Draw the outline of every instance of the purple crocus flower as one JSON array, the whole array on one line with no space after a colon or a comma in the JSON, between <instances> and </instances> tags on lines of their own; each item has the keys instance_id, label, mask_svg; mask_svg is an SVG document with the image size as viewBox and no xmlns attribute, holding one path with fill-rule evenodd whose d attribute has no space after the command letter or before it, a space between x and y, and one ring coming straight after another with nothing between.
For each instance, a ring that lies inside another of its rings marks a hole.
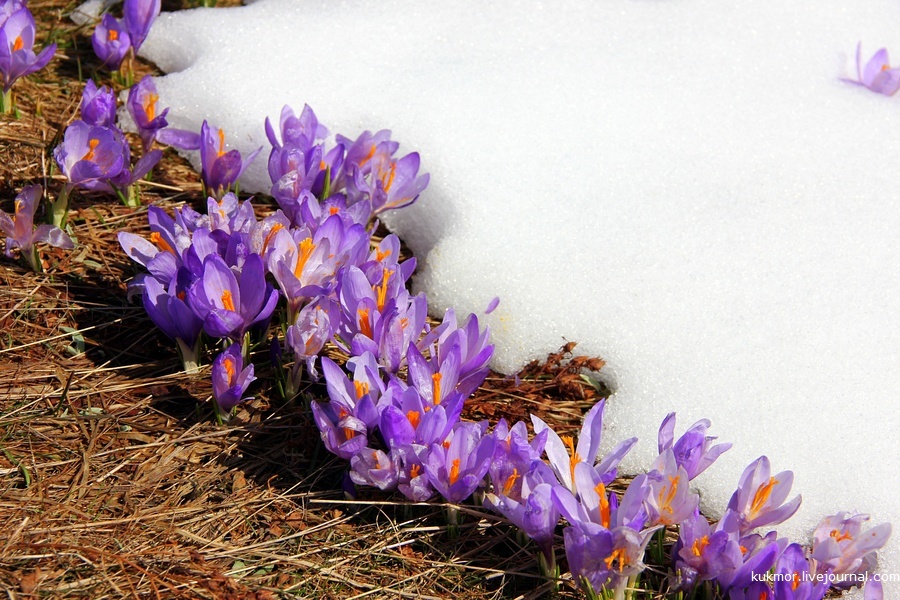
<instances>
[{"instance_id":1,"label":"purple crocus flower","mask_svg":"<svg viewBox=\"0 0 900 600\"><path fill-rule=\"evenodd\" d=\"M609 530L595 524L589 524L586 528L571 526L564 530L565 551L573 578L583 587L589 586L596 593L603 589L618 589L626 584L628 578L641 572L645 567L642 557L655 529L639 532L629 527L619 527Z\"/></svg>"},{"instance_id":2,"label":"purple crocus flower","mask_svg":"<svg viewBox=\"0 0 900 600\"><path fill-rule=\"evenodd\" d=\"M132 117L137 127L142 140L144 153L149 151L158 131L166 127L168 123L165 117L169 109L158 110L158 103L159 97L155 86L151 77L145 77L129 89L128 97L126 103L127 110Z\"/></svg>"},{"instance_id":3,"label":"purple crocus flower","mask_svg":"<svg viewBox=\"0 0 900 600\"><path fill-rule=\"evenodd\" d=\"M44 48L37 56L34 51L35 24L32 14L24 5L20 8L11 13L0 26L0 81L2 81L2 111L7 111L11 108L8 102L10 88L16 80L35 72L47 65L53 56L57 47L55 43Z\"/></svg>"},{"instance_id":4,"label":"purple crocus flower","mask_svg":"<svg viewBox=\"0 0 900 600\"><path fill-rule=\"evenodd\" d=\"M350 478L358 485L366 485L378 488L383 491L394 490L397 486L399 481L400 461L399 457L393 454L389 455L380 450L369 448L364 448L349 459L351 464Z\"/></svg>"},{"instance_id":5,"label":"purple crocus flower","mask_svg":"<svg viewBox=\"0 0 900 600\"><path fill-rule=\"evenodd\" d=\"M870 517L865 514L853 514L842 512L836 515L825 517L819 524L814 532L811 556L817 561L817 571L821 573L830 572L836 575L846 575L851 577L837 578L836 587L848 587L856 582L853 576L860 576L873 570L876 565L876 552L886 544L892 530L891 523L882 523L863 532L862 526Z\"/></svg>"},{"instance_id":6,"label":"purple crocus flower","mask_svg":"<svg viewBox=\"0 0 900 600\"><path fill-rule=\"evenodd\" d=\"M132 40L123 22L113 17L109 12L102 17L101 23L97 25L92 35L92 44L95 54L101 61L103 65L112 70L117 70L132 46Z\"/></svg>"},{"instance_id":7,"label":"purple crocus flower","mask_svg":"<svg viewBox=\"0 0 900 600\"><path fill-rule=\"evenodd\" d=\"M34 245L38 242L42 242L65 249L70 249L74 247L74 243L68 235L56 226L44 224L34 228L34 216L43 191L40 185L26 186L16 197L14 213L12 215L0 210L0 229L6 236L6 256L11 257L13 247L19 247L22 256L34 271L42 272L41 263Z\"/></svg>"},{"instance_id":8,"label":"purple crocus flower","mask_svg":"<svg viewBox=\"0 0 900 600\"><path fill-rule=\"evenodd\" d=\"M731 561L737 566L732 569L724 569L717 575L716 580L724 595L731 590L739 590L747 588L754 581L760 581L772 567L778 557L788 544L785 538L778 539L775 531L770 532L765 536L753 534L738 538L737 531L741 517L728 510L716 526L714 531L724 531L737 541L737 550L732 546L726 547Z\"/></svg>"},{"instance_id":9,"label":"purple crocus flower","mask_svg":"<svg viewBox=\"0 0 900 600\"><path fill-rule=\"evenodd\" d=\"M650 472L644 481L646 492L644 503L647 510L649 525L673 525L679 523L692 515L699 505L699 496L690 490L688 474L684 467L677 464L674 453L671 449L667 449L659 456Z\"/></svg>"},{"instance_id":10,"label":"purple crocus flower","mask_svg":"<svg viewBox=\"0 0 900 600\"><path fill-rule=\"evenodd\" d=\"M658 450L661 456L669 447L673 450L676 463L685 468L690 480L692 480L714 463L721 454L731 448L731 443L718 444L711 446L716 437L706 436L706 430L712 425L708 419L702 419L696 422L674 443L675 412L667 414L660 427L658 437Z\"/></svg>"},{"instance_id":11,"label":"purple crocus flower","mask_svg":"<svg viewBox=\"0 0 900 600\"><path fill-rule=\"evenodd\" d=\"M490 332L488 328L480 329L477 317L473 314L469 315L462 327L458 327L455 312L451 307L445 313L442 323L423 337L419 343L419 347L431 346L434 336L438 336L431 353L437 357L437 363L442 363L446 354L453 348L457 346L460 356L457 390L465 396L469 396L480 386L489 371L488 365L493 355L494 348L490 341Z\"/></svg>"},{"instance_id":12,"label":"purple crocus flower","mask_svg":"<svg viewBox=\"0 0 900 600\"><path fill-rule=\"evenodd\" d=\"M145 39L154 21L161 11L161 0L125 0L124 4L123 13L125 26L130 36L135 53L139 50Z\"/></svg>"},{"instance_id":13,"label":"purple crocus flower","mask_svg":"<svg viewBox=\"0 0 900 600\"><path fill-rule=\"evenodd\" d=\"M236 405L251 398L244 398L243 396L251 382L255 380L254 373L254 364L250 364L245 368L240 344L234 343L217 356L212 365L212 381L213 393L218 413L224 417L229 416Z\"/></svg>"},{"instance_id":14,"label":"purple crocus flower","mask_svg":"<svg viewBox=\"0 0 900 600\"><path fill-rule=\"evenodd\" d=\"M203 323L186 304L186 293L193 279L191 274L186 268L180 267L176 276L168 285L168 289L153 276L144 277L142 281L143 286L142 301L148 316L166 336L175 341L178 346L185 372L192 373L197 371L199 356L199 337Z\"/></svg>"},{"instance_id":15,"label":"purple crocus flower","mask_svg":"<svg viewBox=\"0 0 900 600\"><path fill-rule=\"evenodd\" d=\"M805 555L804 549L799 544L791 544L781 554L775 564L774 591L776 597L780 600L822 600L829 587L828 580L824 577L817 577Z\"/></svg>"},{"instance_id":16,"label":"purple crocus flower","mask_svg":"<svg viewBox=\"0 0 900 600\"><path fill-rule=\"evenodd\" d=\"M116 128L92 126L81 120L74 122L66 128L63 141L54 151L54 156L61 171L68 179L68 186L96 190L110 191L108 181L121 173L128 163L129 155L124 137Z\"/></svg>"},{"instance_id":17,"label":"purple crocus flower","mask_svg":"<svg viewBox=\"0 0 900 600\"><path fill-rule=\"evenodd\" d=\"M606 400L601 400L585 415L577 444L571 436L560 436L538 417L531 415L532 422L536 433L549 429L549 435L545 449L550 465L562 485L575 493L575 469L577 464L584 462L594 467L598 456L602 435L602 423ZM609 483L615 476L615 467L637 441L637 438L632 438L621 443L595 467L604 479L604 483Z\"/></svg>"},{"instance_id":18,"label":"purple crocus flower","mask_svg":"<svg viewBox=\"0 0 900 600\"><path fill-rule=\"evenodd\" d=\"M99 127L113 127L116 122L116 98L114 92L106 86L97 87L96 83L90 78L83 91L80 110L82 120L89 125Z\"/></svg>"},{"instance_id":19,"label":"purple crocus flower","mask_svg":"<svg viewBox=\"0 0 900 600\"><path fill-rule=\"evenodd\" d=\"M211 194L220 197L233 186L246 168L263 148L261 147L250 154L246 160L242 160L240 152L235 149L228 151L226 147L224 130L211 128L205 119L201 125L200 142L201 173L204 184Z\"/></svg>"},{"instance_id":20,"label":"purple crocus flower","mask_svg":"<svg viewBox=\"0 0 900 600\"><path fill-rule=\"evenodd\" d=\"M738 488L731 497L728 507L739 519L739 531L743 534L759 527L779 524L791 517L798 509L802 500L799 495L785 504L793 483L793 473L787 470L770 477L770 464L767 457L762 456L747 467L741 476Z\"/></svg>"},{"instance_id":21,"label":"purple crocus flower","mask_svg":"<svg viewBox=\"0 0 900 600\"><path fill-rule=\"evenodd\" d=\"M204 329L210 336L222 338L227 337L238 343L253 324L262 322L269 318L274 310L279 296L278 291L265 281L265 273L262 262L258 255L252 253L245 261L238 276L218 254L210 254L204 259L202 275L192 286L187 296L189 305L203 322Z\"/></svg>"},{"instance_id":22,"label":"purple crocus flower","mask_svg":"<svg viewBox=\"0 0 900 600\"><path fill-rule=\"evenodd\" d=\"M843 79L847 82L865 87L874 92L889 96L894 94L900 87L900 68L891 68L889 62L888 51L884 48L879 49L869 60L863 68L861 61L861 41L857 47L856 55L857 79Z\"/></svg>"},{"instance_id":23,"label":"purple crocus flower","mask_svg":"<svg viewBox=\"0 0 900 600\"><path fill-rule=\"evenodd\" d=\"M469 497L479 486L488 470L494 450L494 437L485 434L487 423L460 422L453 431L448 445L433 444L427 461L423 466L434 488L450 503L460 503Z\"/></svg>"},{"instance_id":24,"label":"purple crocus flower","mask_svg":"<svg viewBox=\"0 0 900 600\"><path fill-rule=\"evenodd\" d=\"M424 469L424 464L429 452L427 447L415 444L391 448L391 454L399 458L400 464L398 490L406 497L415 502L425 502L434 495L434 490Z\"/></svg>"},{"instance_id":25,"label":"purple crocus flower","mask_svg":"<svg viewBox=\"0 0 900 600\"><path fill-rule=\"evenodd\" d=\"M445 442L454 426L458 423L465 399L457 393L451 394L439 405L434 405L423 397L415 387L407 387L398 380L392 379L385 391L384 398L386 404L381 413L379 427L386 442L390 448L413 444L428 446Z\"/></svg>"},{"instance_id":26,"label":"purple crocus flower","mask_svg":"<svg viewBox=\"0 0 900 600\"><path fill-rule=\"evenodd\" d=\"M700 514L698 509L691 517L682 521L679 530L679 539L672 551L679 587L683 590L689 589L697 583L714 579L725 570L733 571L742 564L740 551L737 541L726 532L713 530L706 518Z\"/></svg>"}]
</instances>

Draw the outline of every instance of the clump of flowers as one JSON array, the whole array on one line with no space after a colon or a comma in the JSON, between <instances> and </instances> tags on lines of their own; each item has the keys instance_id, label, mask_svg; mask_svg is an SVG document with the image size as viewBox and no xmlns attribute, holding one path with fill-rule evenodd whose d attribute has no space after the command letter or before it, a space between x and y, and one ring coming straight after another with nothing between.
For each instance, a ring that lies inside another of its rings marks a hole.
<instances>
[{"instance_id":1,"label":"clump of flowers","mask_svg":"<svg viewBox=\"0 0 900 600\"><path fill-rule=\"evenodd\" d=\"M56 44L51 44L36 54L34 48L36 26L34 19L24 0L1 0L0 5L0 82L2 89L0 96L0 113L9 113L13 107L11 88L15 81L39 70L48 64L56 50Z\"/></svg>"},{"instance_id":2,"label":"clump of flowers","mask_svg":"<svg viewBox=\"0 0 900 600\"><path fill-rule=\"evenodd\" d=\"M193 132L169 128L166 119L168 108L159 108L159 98L152 78L144 78L130 89L126 106L141 136L143 155L132 165L130 148L124 134L116 122L116 97L112 90L104 86L99 87L90 79L85 86L80 107L81 117L67 127L62 142L54 150L54 160L67 181L51 208L51 222L59 227L63 226L67 217L71 191L78 189L115 193L126 206L140 206L140 198L136 184L150 172L162 157L162 151L153 147L155 140L184 150L199 149L200 136Z\"/></svg>"}]
</instances>

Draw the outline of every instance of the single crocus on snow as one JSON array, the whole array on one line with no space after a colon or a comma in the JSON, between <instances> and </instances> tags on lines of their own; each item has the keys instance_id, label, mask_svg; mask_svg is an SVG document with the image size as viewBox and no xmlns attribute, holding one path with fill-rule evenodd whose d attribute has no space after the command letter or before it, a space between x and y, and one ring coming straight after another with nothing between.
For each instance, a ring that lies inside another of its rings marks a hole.
<instances>
[{"instance_id":1,"label":"single crocus on snow","mask_svg":"<svg viewBox=\"0 0 900 600\"><path fill-rule=\"evenodd\" d=\"M874 92L889 96L894 94L900 87L900 67L891 68L887 48L880 48L867 62L863 68L861 60L861 42L857 45L856 57L857 79L843 79L850 83L863 86Z\"/></svg>"},{"instance_id":2,"label":"single crocus on snow","mask_svg":"<svg viewBox=\"0 0 900 600\"><path fill-rule=\"evenodd\" d=\"M245 368L240 344L231 344L227 349L217 356L212 365L212 388L218 414L226 418L230 415L236 405L246 400L253 399L243 397L249 385L256 379L254 375L254 364L250 364Z\"/></svg>"},{"instance_id":3,"label":"single crocus on snow","mask_svg":"<svg viewBox=\"0 0 900 600\"><path fill-rule=\"evenodd\" d=\"M36 185L26 187L16 196L14 213L12 215L0 210L0 229L6 236L6 256L12 256L11 249L18 246L23 257L32 269L38 273L42 270L35 243L42 242L65 249L70 249L74 247L73 241L68 235L56 226L44 224L34 228L34 216L40 199L42 195L42 188Z\"/></svg>"},{"instance_id":4,"label":"single crocus on snow","mask_svg":"<svg viewBox=\"0 0 900 600\"><path fill-rule=\"evenodd\" d=\"M32 73L44 67L51 60L56 49L56 44L52 44L46 47L38 54L34 53L35 29L35 23L31 12L23 5L12 13L0 24L0 82L2 82L2 94L0 94L0 113L8 112L12 109L10 91L11 87L16 80ZM16 6L14 2L11 6Z\"/></svg>"}]
</instances>

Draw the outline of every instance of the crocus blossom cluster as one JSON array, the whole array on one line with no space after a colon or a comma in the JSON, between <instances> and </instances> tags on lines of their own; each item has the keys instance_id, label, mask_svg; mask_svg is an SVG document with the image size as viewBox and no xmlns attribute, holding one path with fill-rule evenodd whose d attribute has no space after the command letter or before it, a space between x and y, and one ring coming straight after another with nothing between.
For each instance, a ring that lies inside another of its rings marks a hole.
<instances>
[{"instance_id":1,"label":"crocus blossom cluster","mask_svg":"<svg viewBox=\"0 0 900 600\"><path fill-rule=\"evenodd\" d=\"M321 138L325 133L309 106L298 119L288 107L282 112L282 143L276 141L269 163L281 165L274 173L282 181L292 180L291 195L279 195L280 209L258 221L250 201L240 202L235 194L227 191L256 153L245 159L225 146L225 133L204 123L198 139L204 180L210 194L205 215L181 206L173 218L157 207L150 207L150 239L121 231L118 241L129 256L148 270L132 283L132 290L141 293L149 317L179 346L186 369L195 369L202 351L200 334L241 346L244 364L249 360L249 347L264 338L279 299L283 297L283 338L275 337L272 356L279 367L286 366L279 382L287 398L296 395L305 370L313 378L318 378L317 358L328 341L358 357L367 351L376 373L389 367L394 374L407 360L409 341L436 348L433 360L446 363L445 354L468 361L460 380L463 386L479 385L475 371L485 370L490 353L478 357L477 345L487 340L476 328L470 335L463 329L450 340L450 322L432 332L427 330L424 296L411 296L405 287L416 262L399 260L400 242L393 234L372 245L373 216L388 207L383 198L375 209L371 197L390 196L391 185L372 184L372 193L360 193L359 186L371 183L358 164L379 154L372 145L371 157L356 150L348 160L342 143L327 152L330 167L319 168L327 159L305 160L304 155L323 157ZM232 385L212 387L221 411L228 413L253 377L238 377L238 362L214 362L214 376ZM155 91L137 84L128 103L146 143L162 137L153 120L164 118L165 111L147 111L148 103L156 101ZM378 133L384 161L391 163L398 144L389 140L389 132ZM402 205L412 202L427 182L427 176L419 176L420 187ZM359 185L349 190L350 173ZM452 344L465 347L451 353ZM372 137L367 131L359 139L368 140ZM334 421L343 418L337 408ZM315 167L317 176L306 177Z\"/></svg>"},{"instance_id":2,"label":"crocus blossom cluster","mask_svg":"<svg viewBox=\"0 0 900 600\"><path fill-rule=\"evenodd\" d=\"M104 65L112 70L119 69L123 61L129 53L136 54L146 38L153 23L161 10L161 0L124 0L123 18L119 19L109 13L105 13L101 21L96 27L92 36L92 45L95 53Z\"/></svg>"},{"instance_id":3,"label":"crocus blossom cluster","mask_svg":"<svg viewBox=\"0 0 900 600\"><path fill-rule=\"evenodd\" d=\"M163 155L160 149L152 149L154 140L186 150L199 148L199 137L196 133L168 128L166 118L168 108L161 109L158 105L158 95L152 78L146 77L130 88L126 105L142 139L143 155L132 167L130 147L116 121L116 98L114 92L106 86L97 87L93 80L88 80L83 91L80 109L82 118L73 122L66 129L63 140L54 151L56 162L67 181L51 210L52 223L62 227L67 215L70 192L77 188L93 191L115 192L126 205L138 206L140 201L134 185L150 172Z\"/></svg>"},{"instance_id":4,"label":"crocus blossom cluster","mask_svg":"<svg viewBox=\"0 0 900 600\"><path fill-rule=\"evenodd\" d=\"M34 19L27 5L27 0L0 0L0 81L2 88L0 95L0 113L6 113L12 109L11 88L15 81L39 70L48 64L56 50L56 44L50 44L36 54L34 48L36 27Z\"/></svg>"}]
</instances>

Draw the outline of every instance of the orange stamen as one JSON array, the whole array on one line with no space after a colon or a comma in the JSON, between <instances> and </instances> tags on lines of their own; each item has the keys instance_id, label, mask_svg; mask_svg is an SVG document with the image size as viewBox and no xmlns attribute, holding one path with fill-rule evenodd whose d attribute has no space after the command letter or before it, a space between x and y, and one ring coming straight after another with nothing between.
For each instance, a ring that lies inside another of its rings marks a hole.
<instances>
[{"instance_id":1,"label":"orange stamen","mask_svg":"<svg viewBox=\"0 0 900 600\"><path fill-rule=\"evenodd\" d=\"M225 153L225 134L223 128L218 130L219 143L219 147L217 153L217 157L222 157Z\"/></svg>"},{"instance_id":2,"label":"orange stamen","mask_svg":"<svg viewBox=\"0 0 900 600\"><path fill-rule=\"evenodd\" d=\"M24 208L25 204L23 200L19 199L18 198L15 202L15 212L17 216Z\"/></svg>"},{"instance_id":3,"label":"orange stamen","mask_svg":"<svg viewBox=\"0 0 900 600\"><path fill-rule=\"evenodd\" d=\"M570 473L572 481L574 482L575 476L574 470L576 465L580 462L582 462L582 459L575 449L574 440L572 436L565 435L560 437L565 446L568 448L570 455Z\"/></svg>"},{"instance_id":4,"label":"orange stamen","mask_svg":"<svg viewBox=\"0 0 900 600\"><path fill-rule=\"evenodd\" d=\"M461 459L457 458L452 461L452 463L449 475L449 482L452 486L457 481L459 477L460 465Z\"/></svg>"},{"instance_id":5,"label":"orange stamen","mask_svg":"<svg viewBox=\"0 0 900 600\"><path fill-rule=\"evenodd\" d=\"M751 504L750 513L752 516L756 516L762 509L769 499L775 485L779 483L774 477L771 477L767 483L760 486L757 491Z\"/></svg>"},{"instance_id":6,"label":"orange stamen","mask_svg":"<svg viewBox=\"0 0 900 600\"><path fill-rule=\"evenodd\" d=\"M374 339L372 328L369 318L369 308L361 308L357 310L358 315L359 329L362 334L371 339Z\"/></svg>"},{"instance_id":7,"label":"orange stamen","mask_svg":"<svg viewBox=\"0 0 900 600\"><path fill-rule=\"evenodd\" d=\"M294 270L294 275L299 279L306 264L316 246L313 242L311 238L305 238L298 246L299 253L296 266Z\"/></svg>"},{"instance_id":8,"label":"orange stamen","mask_svg":"<svg viewBox=\"0 0 900 600\"><path fill-rule=\"evenodd\" d=\"M342 428L345 438L345 440L349 440L353 438L356 434L354 430L350 428L345 427L343 428Z\"/></svg>"},{"instance_id":9,"label":"orange stamen","mask_svg":"<svg viewBox=\"0 0 900 600\"><path fill-rule=\"evenodd\" d=\"M361 167L373 157L375 153L376 147L375 145L372 145L369 152L366 157L363 158L359 163L359 167Z\"/></svg>"},{"instance_id":10,"label":"orange stamen","mask_svg":"<svg viewBox=\"0 0 900 600\"><path fill-rule=\"evenodd\" d=\"M517 480L521 477L518 472L516 468L514 468L512 473L509 476L504 483L502 491L504 495L508 496L514 485Z\"/></svg>"},{"instance_id":11,"label":"orange stamen","mask_svg":"<svg viewBox=\"0 0 900 600\"><path fill-rule=\"evenodd\" d=\"M93 161L95 156L94 151L100 143L98 139L90 139L89 142L89 149L87 153L83 156L81 160Z\"/></svg>"},{"instance_id":12,"label":"orange stamen","mask_svg":"<svg viewBox=\"0 0 900 600\"><path fill-rule=\"evenodd\" d=\"M107 37L108 35L108 41L117 41L119 37L119 32L113 29L109 29L108 32Z\"/></svg>"},{"instance_id":13,"label":"orange stamen","mask_svg":"<svg viewBox=\"0 0 900 600\"><path fill-rule=\"evenodd\" d=\"M611 510L609 501L606 493L605 486L601 481L594 489L599 494L599 506L601 521L601 525L606 528L609 528L611 519Z\"/></svg>"},{"instance_id":14,"label":"orange stamen","mask_svg":"<svg viewBox=\"0 0 900 600\"><path fill-rule=\"evenodd\" d=\"M839 530L835 529L830 532L830 537L834 538L836 542L840 542L848 539L852 540L852 535L848 532L841 533Z\"/></svg>"},{"instance_id":15,"label":"orange stamen","mask_svg":"<svg viewBox=\"0 0 900 600\"><path fill-rule=\"evenodd\" d=\"M624 549L620 548L615 549L604 561L608 569L612 569L613 562L618 562L617 568L620 573L623 571L627 563L627 560Z\"/></svg>"},{"instance_id":16,"label":"orange stamen","mask_svg":"<svg viewBox=\"0 0 900 600\"><path fill-rule=\"evenodd\" d=\"M338 214L340 212L340 208L336 206L333 206L329 208L329 214L332 215Z\"/></svg>"},{"instance_id":17,"label":"orange stamen","mask_svg":"<svg viewBox=\"0 0 900 600\"><path fill-rule=\"evenodd\" d=\"M383 276L381 284L375 287L377 307L379 311L382 311L386 302L388 287L388 282L390 277L394 272L384 268L383 272Z\"/></svg>"},{"instance_id":18,"label":"orange stamen","mask_svg":"<svg viewBox=\"0 0 900 600\"><path fill-rule=\"evenodd\" d=\"M409 322L408 318L404 318L406 317L400 319L400 321L401 329L405 329L408 326Z\"/></svg>"},{"instance_id":19,"label":"orange stamen","mask_svg":"<svg viewBox=\"0 0 900 600\"><path fill-rule=\"evenodd\" d=\"M235 370L234 359L228 355L223 361L223 364L227 374L228 380L230 382L234 380Z\"/></svg>"},{"instance_id":20,"label":"orange stamen","mask_svg":"<svg viewBox=\"0 0 900 600\"><path fill-rule=\"evenodd\" d=\"M148 120L152 121L156 115L156 104L158 100L158 95L152 93L147 95L142 103L142 106L144 110Z\"/></svg>"},{"instance_id":21,"label":"orange stamen","mask_svg":"<svg viewBox=\"0 0 900 600\"><path fill-rule=\"evenodd\" d=\"M379 469L381 468L380 463L378 459L378 455L377 452L373 451L372 453L372 457L375 462L375 469Z\"/></svg>"},{"instance_id":22,"label":"orange stamen","mask_svg":"<svg viewBox=\"0 0 900 600\"><path fill-rule=\"evenodd\" d=\"M383 252L380 250L376 249L376 261L381 262L391 254L391 250L389 249Z\"/></svg>"},{"instance_id":23,"label":"orange stamen","mask_svg":"<svg viewBox=\"0 0 900 600\"><path fill-rule=\"evenodd\" d=\"M418 464L413 464L411 468L410 469L410 477L411 479L415 479L416 477L420 476L421 472L421 466Z\"/></svg>"},{"instance_id":24,"label":"orange stamen","mask_svg":"<svg viewBox=\"0 0 900 600\"><path fill-rule=\"evenodd\" d=\"M791 587L792 591L795 591L799 586L801 581L800 580L800 576L798 572L794 572L793 575L791 583Z\"/></svg>"},{"instance_id":25,"label":"orange stamen","mask_svg":"<svg viewBox=\"0 0 900 600\"><path fill-rule=\"evenodd\" d=\"M432 375L433 387L433 402L435 405L439 405L441 401L441 385L442 373L436 373Z\"/></svg>"},{"instance_id":26,"label":"orange stamen","mask_svg":"<svg viewBox=\"0 0 900 600\"><path fill-rule=\"evenodd\" d=\"M691 549L693 556L700 557L704 549L708 546L709 542L708 536L704 536L700 538L695 540Z\"/></svg>"},{"instance_id":27,"label":"orange stamen","mask_svg":"<svg viewBox=\"0 0 900 600\"><path fill-rule=\"evenodd\" d=\"M407 411L406 416L413 428L417 428L420 422L421 418L421 413L418 411L409 410L411 411Z\"/></svg>"},{"instance_id":28,"label":"orange stamen","mask_svg":"<svg viewBox=\"0 0 900 600\"><path fill-rule=\"evenodd\" d=\"M450 441L446 441L442 442L443 449L449 449L450 445Z\"/></svg>"},{"instance_id":29,"label":"orange stamen","mask_svg":"<svg viewBox=\"0 0 900 600\"><path fill-rule=\"evenodd\" d=\"M180 300L184 302L186 298L186 295L184 291L183 290L176 293L176 297L180 299Z\"/></svg>"},{"instance_id":30,"label":"orange stamen","mask_svg":"<svg viewBox=\"0 0 900 600\"><path fill-rule=\"evenodd\" d=\"M161 235L159 232L152 232L150 236L150 241L163 251L167 251L173 254L177 254L171 246Z\"/></svg>"},{"instance_id":31,"label":"orange stamen","mask_svg":"<svg viewBox=\"0 0 900 600\"><path fill-rule=\"evenodd\" d=\"M369 393L370 387L368 383L358 381L354 381L354 386L357 400L361 399L364 396Z\"/></svg>"},{"instance_id":32,"label":"orange stamen","mask_svg":"<svg viewBox=\"0 0 900 600\"><path fill-rule=\"evenodd\" d=\"M277 232L282 229L283 229L283 225L279 223L276 223L265 237L264 242L262 248L261 254L264 254L266 250L269 243Z\"/></svg>"},{"instance_id":33,"label":"orange stamen","mask_svg":"<svg viewBox=\"0 0 900 600\"><path fill-rule=\"evenodd\" d=\"M21 36L17 36L14 42L12 50L14 52L21 50L24 46L23 40L22 40Z\"/></svg>"},{"instance_id":34,"label":"orange stamen","mask_svg":"<svg viewBox=\"0 0 900 600\"><path fill-rule=\"evenodd\" d=\"M383 175L381 180L383 185L384 192L389 192L395 177L396 163L392 162L389 172Z\"/></svg>"},{"instance_id":35,"label":"orange stamen","mask_svg":"<svg viewBox=\"0 0 900 600\"><path fill-rule=\"evenodd\" d=\"M224 308L231 311L235 312L235 306L233 300L232 293L228 290L224 290L221 299Z\"/></svg>"},{"instance_id":36,"label":"orange stamen","mask_svg":"<svg viewBox=\"0 0 900 600\"><path fill-rule=\"evenodd\" d=\"M674 477L669 477L670 485L668 488L668 493L666 494L667 489L663 486L658 495L658 501L660 506L660 510L668 513L670 517L675 513L671 505L676 495L680 478L680 476L676 476ZM672 524L669 517L663 517L661 514L660 521L666 525Z\"/></svg>"}]
</instances>

